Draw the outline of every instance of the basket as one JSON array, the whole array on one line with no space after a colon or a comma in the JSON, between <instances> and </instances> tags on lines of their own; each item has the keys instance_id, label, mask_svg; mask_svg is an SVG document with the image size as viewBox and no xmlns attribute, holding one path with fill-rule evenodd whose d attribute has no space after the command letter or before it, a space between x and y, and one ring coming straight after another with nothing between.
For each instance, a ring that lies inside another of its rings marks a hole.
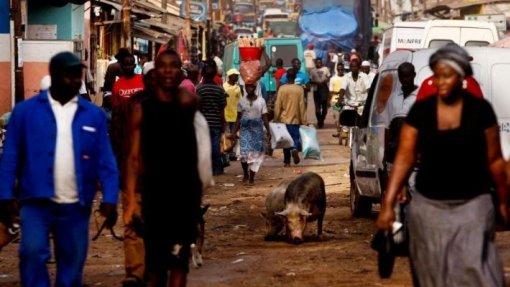
<instances>
[{"instance_id":1,"label":"basket","mask_svg":"<svg viewBox=\"0 0 510 287\"><path fill-rule=\"evenodd\" d=\"M261 51L259 47L239 47L239 52L241 61L247 61L260 60L261 55Z\"/></svg>"}]
</instances>

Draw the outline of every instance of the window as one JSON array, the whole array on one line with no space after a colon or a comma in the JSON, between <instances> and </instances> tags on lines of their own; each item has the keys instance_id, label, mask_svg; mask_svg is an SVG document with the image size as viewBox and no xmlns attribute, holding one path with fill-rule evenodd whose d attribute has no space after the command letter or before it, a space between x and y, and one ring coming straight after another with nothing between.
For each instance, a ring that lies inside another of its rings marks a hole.
<instances>
[{"instance_id":1,"label":"window","mask_svg":"<svg viewBox=\"0 0 510 287\"><path fill-rule=\"evenodd\" d=\"M272 63L273 66L277 65L276 64L276 60L280 57L283 61L284 67L288 67L291 66L291 61L295 58L299 58L298 55L298 49L297 45L274 45L276 46L271 46L270 51L270 56Z\"/></svg>"},{"instance_id":2,"label":"window","mask_svg":"<svg viewBox=\"0 0 510 287\"><path fill-rule=\"evenodd\" d=\"M466 47L484 47L489 45L489 42L485 41L467 41L465 44Z\"/></svg>"},{"instance_id":3,"label":"window","mask_svg":"<svg viewBox=\"0 0 510 287\"><path fill-rule=\"evenodd\" d=\"M398 76L396 68L395 70L389 70L383 71L380 75L374 94L375 97L372 106L372 115L370 121L372 126L384 124L386 115L385 112L388 102L388 100L392 93L394 93L400 89L400 83L398 80Z\"/></svg>"},{"instance_id":4,"label":"window","mask_svg":"<svg viewBox=\"0 0 510 287\"><path fill-rule=\"evenodd\" d=\"M510 63L500 63L492 66L491 73L491 89L492 93L491 98L492 105L499 119L500 118L505 118L510 117L510 109L507 107L510 107L510 98L508 95L508 78L500 75L510 75Z\"/></svg>"},{"instance_id":5,"label":"window","mask_svg":"<svg viewBox=\"0 0 510 287\"><path fill-rule=\"evenodd\" d=\"M429 48L440 48L447 45L447 44L452 43L454 42L451 40L443 39L445 40L434 40L430 41L429 46Z\"/></svg>"}]
</instances>

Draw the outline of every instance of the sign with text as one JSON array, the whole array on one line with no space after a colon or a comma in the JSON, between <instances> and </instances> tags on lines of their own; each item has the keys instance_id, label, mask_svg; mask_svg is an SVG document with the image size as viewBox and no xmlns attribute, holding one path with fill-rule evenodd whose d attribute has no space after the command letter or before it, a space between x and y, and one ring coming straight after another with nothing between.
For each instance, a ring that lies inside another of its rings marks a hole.
<instances>
[{"instance_id":1,"label":"sign with text","mask_svg":"<svg viewBox=\"0 0 510 287\"><path fill-rule=\"evenodd\" d=\"M181 17L186 17L186 1L190 1L190 18L195 21L204 22L208 21L207 20L208 6L206 1L197 0L183 0L181 3L180 11Z\"/></svg>"}]
</instances>

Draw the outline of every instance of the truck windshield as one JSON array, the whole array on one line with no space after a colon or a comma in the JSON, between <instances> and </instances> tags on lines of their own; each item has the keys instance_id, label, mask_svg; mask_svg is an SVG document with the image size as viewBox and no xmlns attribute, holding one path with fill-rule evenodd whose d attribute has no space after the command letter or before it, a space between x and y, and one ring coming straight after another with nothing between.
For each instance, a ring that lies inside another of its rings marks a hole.
<instances>
[{"instance_id":1,"label":"truck windshield","mask_svg":"<svg viewBox=\"0 0 510 287\"><path fill-rule=\"evenodd\" d=\"M297 58L298 58L298 49L297 45L274 45L270 47L271 55L271 61L273 66L277 65L276 64L276 60L279 58L283 59L283 63L284 67L290 67L292 59Z\"/></svg>"}]
</instances>

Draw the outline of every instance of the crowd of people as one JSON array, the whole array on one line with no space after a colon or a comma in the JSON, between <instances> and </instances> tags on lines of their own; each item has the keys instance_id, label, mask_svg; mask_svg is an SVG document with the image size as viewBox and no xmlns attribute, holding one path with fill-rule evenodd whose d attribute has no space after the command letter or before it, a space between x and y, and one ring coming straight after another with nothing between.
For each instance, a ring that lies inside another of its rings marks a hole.
<instances>
[{"instance_id":1,"label":"crowd of people","mask_svg":"<svg viewBox=\"0 0 510 287\"><path fill-rule=\"evenodd\" d=\"M100 212L106 219L105 224L111 229L117 222L117 202L120 193L123 208L125 265L126 275L123 286L186 286L191 245L197 236L196 227L201 215L202 182L198 164L198 145L194 122L196 113L201 113L207 121L210 139L212 175L217 177L225 172L220 140L225 132L239 143L239 159L243 172L243 182L251 186L264 161L266 140L271 138L269 121L284 123L295 145L284 149L283 167L300 163L300 126L312 122L306 117L307 93L313 91L317 127L322 128L331 103L361 113L374 76L369 64L354 51L346 61L338 61L334 67L325 67L320 59L314 58L313 46L309 46L304 58L307 72L302 72L300 59L292 59L292 67L286 70L281 59L276 60L277 68L273 74L278 85L274 100L264 95L261 81L241 82L239 70L229 69L224 83L221 79L217 60L207 60L199 71L197 66L182 63L179 54L172 50L163 50L137 74L134 56L125 48L117 55L118 63L108 69L105 85L105 106L111 113L110 123L103 110L78 95L84 66L74 54L65 52L54 55L49 64L51 86L36 96L16 106L11 117L0 168L0 221L11 227L16 215L16 198L20 203L21 240L20 249L20 273L22 286L50 286L50 277L46 264L51 255L49 239L52 234L57 269L55 286L82 286L83 272L88 246L88 222L99 181L102 189ZM378 229L390 230L395 217L394 206L411 173L417 182L410 184L409 229L412 273L415 286L503 286L502 264L493 242L494 222L497 214L506 225L509 220L507 201L508 183L499 142L499 130L494 112L490 104L466 89L465 79L473 75L467 53L460 47L451 45L437 51L430 59L435 91L420 99L419 87L414 84L415 72L412 63L403 63L397 68L402 92L389 97L385 160L389 173L389 181L377 222ZM270 61L260 68L260 76L270 69ZM275 101L271 120L268 100ZM493 188L498 202L495 208L491 194ZM160 229L163 224L172 232L162 233Z\"/></svg>"}]
</instances>

